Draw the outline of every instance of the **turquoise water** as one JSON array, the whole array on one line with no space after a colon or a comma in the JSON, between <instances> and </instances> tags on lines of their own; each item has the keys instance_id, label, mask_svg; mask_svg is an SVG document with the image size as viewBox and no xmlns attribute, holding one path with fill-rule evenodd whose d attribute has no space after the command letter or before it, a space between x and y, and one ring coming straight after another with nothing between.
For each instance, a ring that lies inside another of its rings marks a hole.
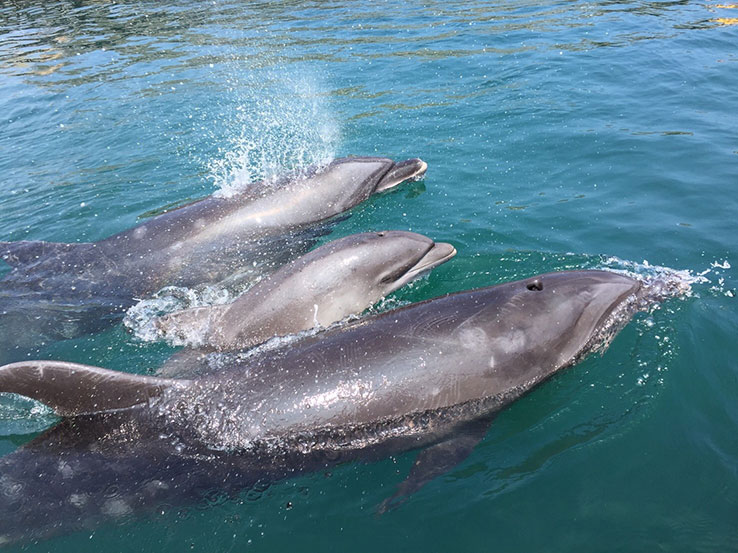
<instances>
[{"instance_id":1,"label":"turquoise water","mask_svg":"<svg viewBox=\"0 0 738 553\"><path fill-rule=\"evenodd\" d=\"M738 550L738 364L736 292L738 185L738 7L700 2L358 2L182 2L3 2L0 9L0 240L90 241L104 238L170 206L217 191L228 192L286 169L349 154L423 158L430 166L425 180L363 203L326 240L365 230L409 229L455 245L459 255L426 278L392 296L384 307L556 270L610 266L648 274L657 265L685 271L694 278L693 296L639 317L622 332L605 355L593 357L536 390L499 416L484 441L462 465L424 488L400 508L378 518L373 511L410 469L414 453L370 464L352 464L251 491L238 500L167 509L156 515L28 546L28 551L239 551L330 550L487 551ZM173 350L141 341L121 326L104 333L42 348L38 355L146 373ZM4 396L0 402L0 453L9 453L55 420L35 404Z\"/></svg>"}]
</instances>

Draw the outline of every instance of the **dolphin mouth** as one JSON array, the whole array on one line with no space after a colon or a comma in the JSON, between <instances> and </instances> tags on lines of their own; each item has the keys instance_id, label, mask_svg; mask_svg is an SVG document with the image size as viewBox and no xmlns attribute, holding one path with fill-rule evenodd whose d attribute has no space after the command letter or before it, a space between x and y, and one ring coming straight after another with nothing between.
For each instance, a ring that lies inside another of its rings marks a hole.
<instances>
[{"instance_id":1,"label":"dolphin mouth","mask_svg":"<svg viewBox=\"0 0 738 553\"><path fill-rule=\"evenodd\" d=\"M427 163L418 158L413 158L394 164L384 176L380 180L374 192L382 192L393 188L403 182L412 179L420 179L425 173L427 169Z\"/></svg>"},{"instance_id":2,"label":"dolphin mouth","mask_svg":"<svg viewBox=\"0 0 738 553\"><path fill-rule=\"evenodd\" d=\"M448 243L432 243L428 250L403 276L400 280L403 285L408 282L444 263L456 255L457 251L454 246Z\"/></svg>"},{"instance_id":3,"label":"dolphin mouth","mask_svg":"<svg viewBox=\"0 0 738 553\"><path fill-rule=\"evenodd\" d=\"M608 306L599 317L590 334L589 338L579 351L573 358L575 363L595 351L604 352L618 333L637 312L644 309L639 304L639 296L642 290L642 283L635 279L630 279L633 284L628 289L617 296Z\"/></svg>"},{"instance_id":4,"label":"dolphin mouth","mask_svg":"<svg viewBox=\"0 0 738 553\"><path fill-rule=\"evenodd\" d=\"M596 327L606 327L609 319L613 318L613 314L629 311L625 315L629 318L633 316L638 309L634 303L642 287L641 283L638 280L632 279L632 285L628 290L621 293L610 305L601 316L597 323Z\"/></svg>"}]
</instances>

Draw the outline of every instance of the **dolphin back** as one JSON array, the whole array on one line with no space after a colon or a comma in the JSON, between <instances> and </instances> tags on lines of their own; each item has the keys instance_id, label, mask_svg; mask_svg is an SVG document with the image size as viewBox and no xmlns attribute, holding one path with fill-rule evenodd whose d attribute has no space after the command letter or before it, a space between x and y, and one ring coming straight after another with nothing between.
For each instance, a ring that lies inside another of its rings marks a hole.
<instances>
[{"instance_id":1,"label":"dolphin back","mask_svg":"<svg viewBox=\"0 0 738 553\"><path fill-rule=\"evenodd\" d=\"M68 252L81 247L89 247L90 243L78 244L61 243L40 241L22 241L12 242L0 241L0 256L5 262L14 267L30 264L49 255L56 255Z\"/></svg>"}]
</instances>

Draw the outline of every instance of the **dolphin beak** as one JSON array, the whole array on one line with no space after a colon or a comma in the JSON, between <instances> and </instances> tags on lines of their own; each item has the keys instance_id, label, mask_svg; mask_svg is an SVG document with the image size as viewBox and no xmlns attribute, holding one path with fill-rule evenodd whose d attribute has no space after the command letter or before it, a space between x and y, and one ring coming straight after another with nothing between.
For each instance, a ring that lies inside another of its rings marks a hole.
<instances>
[{"instance_id":1,"label":"dolphin beak","mask_svg":"<svg viewBox=\"0 0 738 553\"><path fill-rule=\"evenodd\" d=\"M390 189L407 180L421 178L425 173L427 169L427 163L417 158L413 158L402 162L396 163L393 166L382 178L376 187L375 192L382 192Z\"/></svg>"},{"instance_id":2,"label":"dolphin beak","mask_svg":"<svg viewBox=\"0 0 738 553\"><path fill-rule=\"evenodd\" d=\"M572 331L575 335L582 336L582 345L572 358L581 358L583 352L588 353L594 350L604 351L620 329L626 324L639 309L637 296L641 288L640 282L628 276L612 272L600 271L590 273L585 276L589 281L582 290L587 293L581 297L587 297L586 305L579 316ZM545 278L540 278L538 282L542 281L545 289Z\"/></svg>"},{"instance_id":3,"label":"dolphin beak","mask_svg":"<svg viewBox=\"0 0 738 553\"><path fill-rule=\"evenodd\" d=\"M433 243L429 250L418 261L411 269L407 271L403 278L406 282L413 279L419 275L436 267L447 261L456 255L457 251L451 244L445 243Z\"/></svg>"},{"instance_id":4,"label":"dolphin beak","mask_svg":"<svg viewBox=\"0 0 738 553\"><path fill-rule=\"evenodd\" d=\"M615 274L615 276L620 277L622 281L614 281L609 284L603 284L597 295L591 302L594 305L601 305L602 313L596 327L602 326L609 317L616 311L620 309L627 303L627 299L631 297L637 297L641 288L641 283L633 278L623 275ZM627 316L628 320L638 309L634 306L631 311Z\"/></svg>"}]
</instances>

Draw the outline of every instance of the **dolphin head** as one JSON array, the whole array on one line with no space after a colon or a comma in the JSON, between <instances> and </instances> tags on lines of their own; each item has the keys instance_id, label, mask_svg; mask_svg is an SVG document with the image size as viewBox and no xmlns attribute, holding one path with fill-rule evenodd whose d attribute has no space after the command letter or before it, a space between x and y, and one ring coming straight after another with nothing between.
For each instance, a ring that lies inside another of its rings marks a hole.
<instances>
[{"instance_id":1,"label":"dolphin head","mask_svg":"<svg viewBox=\"0 0 738 553\"><path fill-rule=\"evenodd\" d=\"M322 326L327 326L349 315L359 313L384 297L424 273L451 259L456 253L455 247L446 243L437 243L423 235L404 231L382 231L351 235L327 244L295 263L295 268L284 268L284 274L289 276L280 287L280 297L299 295L300 303L307 306L306 328L310 328L316 322ZM289 307L292 324L297 319L294 301L280 303ZM270 293L276 296L277 289Z\"/></svg>"},{"instance_id":2,"label":"dolphin head","mask_svg":"<svg viewBox=\"0 0 738 553\"><path fill-rule=\"evenodd\" d=\"M421 160L416 158L395 163L391 159L379 157L352 157L337 159L315 174L311 179L319 190L322 198L331 206L332 210L338 213L345 211L364 201L373 194L386 191L407 180L421 177L427 169L427 164Z\"/></svg>"},{"instance_id":3,"label":"dolphin head","mask_svg":"<svg viewBox=\"0 0 738 553\"><path fill-rule=\"evenodd\" d=\"M603 350L622 327L638 309L638 295L641 285L639 281L624 275L605 271L573 271L546 274L509 284L514 295L510 302L517 307L506 312L506 322L524 331L527 341L536 343L540 360L555 355L553 367L563 367L576 362L594 350Z\"/></svg>"},{"instance_id":4,"label":"dolphin head","mask_svg":"<svg viewBox=\"0 0 738 553\"><path fill-rule=\"evenodd\" d=\"M437 243L425 236L411 232L401 231L384 231L375 233L368 233L367 243L372 245L370 249L365 248L367 257L364 270L365 276L372 281L374 287L383 295L391 293L421 275L452 258L456 253L456 249L448 243Z\"/></svg>"},{"instance_id":5,"label":"dolphin head","mask_svg":"<svg viewBox=\"0 0 738 553\"><path fill-rule=\"evenodd\" d=\"M378 183L374 192L377 193L391 189L399 184L408 180L421 178L425 173L427 169L427 163L418 158L413 158L401 162L393 163L392 165Z\"/></svg>"},{"instance_id":6,"label":"dolphin head","mask_svg":"<svg viewBox=\"0 0 738 553\"><path fill-rule=\"evenodd\" d=\"M639 282L624 275L602 271L571 271L546 274L448 297L447 301L454 306L454 315L446 318L436 317L442 322L435 331L439 336L452 337L464 352L465 376L470 365L479 378L469 380L464 397L469 399L499 394L502 389L513 397L525 392L563 368L576 363L592 351L603 350L622 327L638 309Z\"/></svg>"},{"instance_id":7,"label":"dolphin head","mask_svg":"<svg viewBox=\"0 0 738 553\"><path fill-rule=\"evenodd\" d=\"M383 231L351 235L328 243L286 265L250 289L232 304L191 309L156 318L154 325L160 333L176 343L202 341L204 346L225 350L254 346L274 336L281 336L335 323L350 315L359 313L423 273L429 271L454 256L457 250L449 244L434 242L423 235L401 231Z\"/></svg>"}]
</instances>

